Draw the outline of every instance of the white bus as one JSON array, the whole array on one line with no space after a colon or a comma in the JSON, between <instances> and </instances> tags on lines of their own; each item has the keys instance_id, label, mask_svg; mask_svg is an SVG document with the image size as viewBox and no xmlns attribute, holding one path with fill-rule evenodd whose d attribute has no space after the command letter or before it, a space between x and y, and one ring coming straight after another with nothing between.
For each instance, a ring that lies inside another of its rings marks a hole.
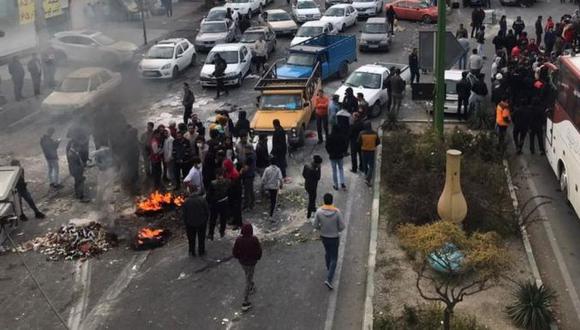
<instances>
[{"instance_id":1,"label":"white bus","mask_svg":"<svg viewBox=\"0 0 580 330\"><path fill-rule=\"evenodd\" d=\"M547 123L545 142L546 155L549 162L560 183L560 188L578 215L580 215L580 118L580 56L560 56L557 73L553 75L557 90L557 97L552 111L549 112Z\"/></svg>"}]
</instances>

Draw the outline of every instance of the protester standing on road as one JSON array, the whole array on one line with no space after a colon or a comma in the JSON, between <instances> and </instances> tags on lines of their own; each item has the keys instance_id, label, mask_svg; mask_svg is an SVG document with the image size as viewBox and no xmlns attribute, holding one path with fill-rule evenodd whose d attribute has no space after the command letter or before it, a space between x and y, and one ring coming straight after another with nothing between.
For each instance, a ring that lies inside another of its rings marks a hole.
<instances>
[{"instance_id":1,"label":"protester standing on road","mask_svg":"<svg viewBox=\"0 0 580 330\"><path fill-rule=\"evenodd\" d=\"M358 101L355 96L352 88L348 87L347 89L346 87L345 93L342 104L342 108L347 110L351 114L357 111L358 111Z\"/></svg>"},{"instance_id":2,"label":"protester standing on road","mask_svg":"<svg viewBox=\"0 0 580 330\"><path fill-rule=\"evenodd\" d=\"M484 79L485 75L480 73L475 81L471 86L471 94L469 100L468 112L467 116L471 115L472 112L475 112L483 109L483 105L485 101L488 94L488 89Z\"/></svg>"},{"instance_id":3,"label":"protester standing on road","mask_svg":"<svg viewBox=\"0 0 580 330\"><path fill-rule=\"evenodd\" d=\"M336 191L340 188L346 190L344 178L343 159L348 149L347 138L349 137L337 129L333 129L331 134L327 140L326 145L326 149L328 153L331 164L333 179L333 187Z\"/></svg>"},{"instance_id":4,"label":"protester standing on road","mask_svg":"<svg viewBox=\"0 0 580 330\"><path fill-rule=\"evenodd\" d=\"M465 28L463 24L460 24L458 29L457 30L455 35L456 39L467 38L468 38L468 32Z\"/></svg>"},{"instance_id":5,"label":"protester standing on road","mask_svg":"<svg viewBox=\"0 0 580 330\"><path fill-rule=\"evenodd\" d=\"M330 103L328 110L328 121L329 125L331 128L337 125L337 114L340 110L340 108L339 95L334 94Z\"/></svg>"},{"instance_id":6,"label":"protester standing on road","mask_svg":"<svg viewBox=\"0 0 580 330\"><path fill-rule=\"evenodd\" d=\"M537 19L535 23L535 27L536 41L539 47L542 41L542 35L544 31L543 28L542 17L540 14Z\"/></svg>"},{"instance_id":7,"label":"protester standing on road","mask_svg":"<svg viewBox=\"0 0 580 330\"><path fill-rule=\"evenodd\" d=\"M45 214L40 211L37 207L30 193L27 188L27 183L25 179L25 173L23 168L18 160L15 159L11 161L10 165L16 167L20 167L22 172L18 180L16 185L16 189L20 199L21 197L20 203L21 213L20 220L25 221L28 219L24 212L22 208L23 204L21 200L24 199L32 210L33 210L35 214L35 218L40 219L45 219Z\"/></svg>"},{"instance_id":8,"label":"protester standing on road","mask_svg":"<svg viewBox=\"0 0 580 330\"><path fill-rule=\"evenodd\" d=\"M461 116L461 109L463 105L463 113L465 117L468 112L468 105L469 97L471 93L471 86L469 81L467 78L468 72L463 70L462 74L462 78L456 85L456 92L458 96L458 105L457 112L458 116Z\"/></svg>"},{"instance_id":9,"label":"protester standing on road","mask_svg":"<svg viewBox=\"0 0 580 330\"><path fill-rule=\"evenodd\" d=\"M416 77L416 83L419 83L420 79L420 70L418 56L417 52L417 48L413 48L413 49L410 55L409 53L408 59L411 78L410 77L410 82L412 85Z\"/></svg>"},{"instance_id":10,"label":"protester standing on road","mask_svg":"<svg viewBox=\"0 0 580 330\"><path fill-rule=\"evenodd\" d=\"M254 182L256 174L256 158L254 153L254 151L246 152L245 162L242 165L240 172L242 182L243 190L243 209L253 209L255 202Z\"/></svg>"},{"instance_id":11,"label":"protester standing on road","mask_svg":"<svg viewBox=\"0 0 580 330\"><path fill-rule=\"evenodd\" d=\"M505 36L507 33L507 20L505 15L502 15L499 21L499 28L500 28L498 33Z\"/></svg>"},{"instance_id":12,"label":"protester standing on road","mask_svg":"<svg viewBox=\"0 0 580 330\"><path fill-rule=\"evenodd\" d=\"M287 149L287 142L286 133L282 127L278 119L274 119L273 122L274 131L272 141L272 150L271 154L273 155L275 164L278 166L281 172L284 179L287 177L286 172L287 163L286 159Z\"/></svg>"},{"instance_id":13,"label":"protester standing on road","mask_svg":"<svg viewBox=\"0 0 580 330\"><path fill-rule=\"evenodd\" d=\"M530 153L535 155L535 145L537 140L538 147L541 155L545 155L544 140L544 126L546 123L546 115L544 110L544 106L539 98L540 97L534 97L531 102L530 125Z\"/></svg>"},{"instance_id":14,"label":"protester standing on road","mask_svg":"<svg viewBox=\"0 0 580 330\"><path fill-rule=\"evenodd\" d=\"M521 16L517 16L516 20L513 22L512 27L513 30L515 34L516 38L519 38L521 34L524 30L525 28L525 24L522 19Z\"/></svg>"},{"instance_id":15,"label":"protester standing on road","mask_svg":"<svg viewBox=\"0 0 580 330\"><path fill-rule=\"evenodd\" d=\"M265 169L262 178L262 189L269 192L270 200L270 208L269 213L270 217L270 221L273 222L273 214L276 207L277 201L278 192L283 186L283 175L280 169L271 159L269 166Z\"/></svg>"},{"instance_id":16,"label":"protester standing on road","mask_svg":"<svg viewBox=\"0 0 580 330\"><path fill-rule=\"evenodd\" d=\"M471 73L477 76L480 73L483 66L483 58L478 54L478 50L473 48L472 53L472 54L469 58L469 69Z\"/></svg>"},{"instance_id":17,"label":"protester standing on road","mask_svg":"<svg viewBox=\"0 0 580 330\"><path fill-rule=\"evenodd\" d=\"M483 23L484 18L485 14L481 8L474 8L472 12L471 19L471 24L472 28L471 33L471 38L475 38L475 33L479 30ZM483 17L482 15L483 12Z\"/></svg>"},{"instance_id":18,"label":"protester standing on road","mask_svg":"<svg viewBox=\"0 0 580 330\"><path fill-rule=\"evenodd\" d=\"M228 192L228 205L231 219L234 226L234 230L238 230L242 225L242 187L241 178L239 173L230 159L226 159L223 163L224 173L224 177L229 180L230 184Z\"/></svg>"},{"instance_id":19,"label":"protester standing on road","mask_svg":"<svg viewBox=\"0 0 580 330\"><path fill-rule=\"evenodd\" d=\"M23 99L22 94L22 89L24 80L25 72L23 67L19 60L18 56L14 56L10 62L8 68L13 84L15 99L16 101L20 101Z\"/></svg>"},{"instance_id":20,"label":"protester standing on road","mask_svg":"<svg viewBox=\"0 0 580 330\"><path fill-rule=\"evenodd\" d=\"M173 16L173 12L172 10L173 5L172 0L162 0L162 4L165 9L167 18L168 17L172 17Z\"/></svg>"},{"instance_id":21,"label":"protester standing on road","mask_svg":"<svg viewBox=\"0 0 580 330\"><path fill-rule=\"evenodd\" d=\"M201 159L198 157L194 157L192 160L192 166L187 176L184 178L183 183L188 187L190 192L193 193L203 195L205 192L203 181L203 176L201 166Z\"/></svg>"},{"instance_id":22,"label":"protester standing on road","mask_svg":"<svg viewBox=\"0 0 580 330\"><path fill-rule=\"evenodd\" d=\"M391 34L394 35L394 29L396 14L392 5L389 5L389 6L386 11L386 16L390 29Z\"/></svg>"},{"instance_id":23,"label":"protester standing on road","mask_svg":"<svg viewBox=\"0 0 580 330\"><path fill-rule=\"evenodd\" d=\"M211 182L208 188L207 198L210 209L209 229L208 238L213 241L214 237L216 222L219 216L219 232L222 239L225 235L225 231L229 213L228 210L229 206L228 195L230 187L230 181L224 177L224 169L220 167L215 170L216 179Z\"/></svg>"},{"instance_id":24,"label":"protester standing on road","mask_svg":"<svg viewBox=\"0 0 580 330\"><path fill-rule=\"evenodd\" d=\"M235 132L234 136L239 137L240 137L245 134L247 134L246 135L250 133L250 123L248 119L247 120L247 115L246 111L241 110L243 111L239 111L238 115L238 119L234 127L234 132Z\"/></svg>"},{"instance_id":25,"label":"protester standing on road","mask_svg":"<svg viewBox=\"0 0 580 330\"><path fill-rule=\"evenodd\" d=\"M33 54L31 58L28 62L27 64L27 68L30 74L32 80L34 93L35 96L39 96L41 94L40 90L41 86L41 81L42 75L41 64L36 54Z\"/></svg>"},{"instance_id":26,"label":"protester standing on road","mask_svg":"<svg viewBox=\"0 0 580 330\"><path fill-rule=\"evenodd\" d=\"M322 129L324 129L324 137L328 140L328 114L329 102L328 97L325 96L323 90L319 89L316 96L314 96L313 101L315 108L316 122L318 137L318 145L324 142Z\"/></svg>"},{"instance_id":27,"label":"protester standing on road","mask_svg":"<svg viewBox=\"0 0 580 330\"><path fill-rule=\"evenodd\" d=\"M42 57L44 73L45 81L46 85L50 90L56 86L55 76L56 70L56 55L55 51L52 47L48 47L44 53L43 51Z\"/></svg>"},{"instance_id":28,"label":"protester standing on road","mask_svg":"<svg viewBox=\"0 0 580 330\"><path fill-rule=\"evenodd\" d=\"M85 163L82 158L78 145L74 140L70 140L66 148L66 152L68 165L70 174L74 180L74 187L75 197L81 201L85 201L84 183L85 179L84 175Z\"/></svg>"},{"instance_id":29,"label":"protester standing on road","mask_svg":"<svg viewBox=\"0 0 580 330\"><path fill-rule=\"evenodd\" d=\"M457 40L458 42L462 47L463 48L463 52L458 62L458 68L461 70L465 70L467 66L467 57L469 53L470 48L470 44L469 39L465 38L461 38Z\"/></svg>"},{"instance_id":30,"label":"protester standing on road","mask_svg":"<svg viewBox=\"0 0 580 330\"><path fill-rule=\"evenodd\" d=\"M369 105L365 98L363 93L359 92L356 96L357 96L358 106L358 113L362 116L360 117L366 118L369 112Z\"/></svg>"},{"instance_id":31,"label":"protester standing on road","mask_svg":"<svg viewBox=\"0 0 580 330\"><path fill-rule=\"evenodd\" d=\"M169 130L163 128L162 132L163 144L163 178L167 183L171 183L173 179L174 175L174 171L173 144L174 139L171 135Z\"/></svg>"},{"instance_id":32,"label":"protester standing on road","mask_svg":"<svg viewBox=\"0 0 580 330\"><path fill-rule=\"evenodd\" d=\"M268 52L266 43L263 36L260 36L256 42L254 48L255 52L255 56L254 60L257 74L261 74L261 71L264 70L265 72L265 65L267 53Z\"/></svg>"},{"instance_id":33,"label":"protester standing on road","mask_svg":"<svg viewBox=\"0 0 580 330\"><path fill-rule=\"evenodd\" d=\"M311 164L305 164L303 168L302 175L305 181L304 186L306 191L308 195L307 214L307 219L310 219L311 215L316 211L316 203L317 189L318 183L321 177L321 173L320 168L322 162L322 158L318 155L314 155Z\"/></svg>"},{"instance_id":34,"label":"protester standing on road","mask_svg":"<svg viewBox=\"0 0 580 330\"><path fill-rule=\"evenodd\" d=\"M225 92L225 95L229 95L229 94L228 90L224 88L223 79L224 74L227 67L227 63L225 61L218 52L217 54L216 52L214 59L214 69L213 76L215 77L216 81L216 98L217 100L220 96L220 92Z\"/></svg>"},{"instance_id":35,"label":"protester standing on road","mask_svg":"<svg viewBox=\"0 0 580 330\"><path fill-rule=\"evenodd\" d=\"M183 84L183 90L184 94L183 95L182 104L184 107L183 122L187 125L189 120L191 119L192 111L192 107L195 101L195 98L193 93L190 88L189 84L185 81Z\"/></svg>"},{"instance_id":36,"label":"protester standing on road","mask_svg":"<svg viewBox=\"0 0 580 330\"><path fill-rule=\"evenodd\" d=\"M60 143L60 139L52 139L55 131L54 127L50 127L40 140L40 144L48 166L48 176L51 188L61 188L62 186L59 182L59 171L58 148Z\"/></svg>"},{"instance_id":37,"label":"protester standing on road","mask_svg":"<svg viewBox=\"0 0 580 330\"><path fill-rule=\"evenodd\" d=\"M184 223L187 236L190 256L195 257L196 255L196 238L198 247L197 252L199 256L203 256L206 254L205 247L207 224L210 214L209 206L205 198L197 192L190 195L185 201L182 207L182 219Z\"/></svg>"},{"instance_id":38,"label":"protester standing on road","mask_svg":"<svg viewBox=\"0 0 580 330\"><path fill-rule=\"evenodd\" d=\"M327 276L324 284L331 290L334 288L332 284L337 263L340 238L340 234L345 228L345 226L341 211L333 205L333 194L327 193L323 196L324 204L315 213L314 227L320 231L320 235L325 251L325 260L327 272Z\"/></svg>"},{"instance_id":39,"label":"protester standing on road","mask_svg":"<svg viewBox=\"0 0 580 330\"><path fill-rule=\"evenodd\" d=\"M360 133L358 142L361 146L362 162L366 177L366 184L371 187L374 171L375 155L377 146L380 145L380 139L377 133L373 130L370 122L365 122L364 126L364 130Z\"/></svg>"},{"instance_id":40,"label":"protester standing on road","mask_svg":"<svg viewBox=\"0 0 580 330\"><path fill-rule=\"evenodd\" d=\"M153 133L150 142L150 148L149 163L151 166L151 173L153 180L153 185L156 190L160 190L162 187L162 175L163 171L162 167L163 159L163 147L162 134L160 128L157 128Z\"/></svg>"},{"instance_id":41,"label":"protester standing on road","mask_svg":"<svg viewBox=\"0 0 580 330\"><path fill-rule=\"evenodd\" d=\"M354 113L352 117L353 121L349 133L349 139L351 159L351 172L356 173L360 167L362 171L362 158L360 146L358 139L360 133L364 128L364 121L359 113Z\"/></svg>"},{"instance_id":42,"label":"protester standing on road","mask_svg":"<svg viewBox=\"0 0 580 330\"><path fill-rule=\"evenodd\" d=\"M397 68L394 75L389 79L392 92L393 103L392 106L392 111L398 116L400 109L404 91L405 91L405 81L400 77L400 73L401 73L399 68Z\"/></svg>"},{"instance_id":43,"label":"protester standing on road","mask_svg":"<svg viewBox=\"0 0 580 330\"><path fill-rule=\"evenodd\" d=\"M249 223L245 223L242 227L240 236L235 241L232 254L239 262L244 270L246 283L244 293L244 300L242 304L242 311L248 311L253 306L249 300L249 296L255 292L256 290L255 284L253 280L256 263L262 258L262 250L261 245L257 237L253 235L253 226Z\"/></svg>"},{"instance_id":44,"label":"protester standing on road","mask_svg":"<svg viewBox=\"0 0 580 330\"><path fill-rule=\"evenodd\" d=\"M523 102L517 102L518 104L513 106L513 110L510 114L511 123L513 123L513 128L512 133L517 155L522 154L522 151L529 128L530 112L530 105L528 101Z\"/></svg>"},{"instance_id":45,"label":"protester standing on road","mask_svg":"<svg viewBox=\"0 0 580 330\"><path fill-rule=\"evenodd\" d=\"M184 138L182 133L178 131L176 134L176 139L173 140L172 152L173 166L173 177L176 190L181 190L181 185L182 179L186 177L190 170L192 165L191 163L192 155L192 148L190 142Z\"/></svg>"},{"instance_id":46,"label":"protester standing on road","mask_svg":"<svg viewBox=\"0 0 580 330\"><path fill-rule=\"evenodd\" d=\"M263 134L259 134L258 142L256 146L256 170L258 175L262 176L266 168L269 164L269 156L267 142L268 140L267 135L262 133Z\"/></svg>"},{"instance_id":47,"label":"protester standing on road","mask_svg":"<svg viewBox=\"0 0 580 330\"><path fill-rule=\"evenodd\" d=\"M498 136L498 148L501 152L505 152L505 137L509 126L511 122L511 115L510 110L509 101L506 97L504 100L500 101L496 108L496 129Z\"/></svg>"},{"instance_id":48,"label":"protester standing on road","mask_svg":"<svg viewBox=\"0 0 580 330\"><path fill-rule=\"evenodd\" d=\"M477 49L478 55L479 53L482 58L482 59L486 59L485 52L484 53L485 37L485 26L482 26L478 31L476 34Z\"/></svg>"}]
</instances>

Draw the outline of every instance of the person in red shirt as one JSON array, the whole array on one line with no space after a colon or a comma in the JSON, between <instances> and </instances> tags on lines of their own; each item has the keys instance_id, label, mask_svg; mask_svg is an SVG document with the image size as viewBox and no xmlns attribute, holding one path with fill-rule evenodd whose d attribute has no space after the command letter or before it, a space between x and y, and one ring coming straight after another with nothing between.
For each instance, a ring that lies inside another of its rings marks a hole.
<instances>
[{"instance_id":1,"label":"person in red shirt","mask_svg":"<svg viewBox=\"0 0 580 330\"><path fill-rule=\"evenodd\" d=\"M511 50L511 57L513 60L517 60L519 58L521 51L518 45L515 45Z\"/></svg>"},{"instance_id":2,"label":"person in red shirt","mask_svg":"<svg viewBox=\"0 0 580 330\"><path fill-rule=\"evenodd\" d=\"M318 145L324 142L322 134L322 130L324 127L324 135L326 139L328 136L328 115L329 99L324 94L323 90L319 89L316 96L314 97L312 101L315 107L316 122L317 126L318 140Z\"/></svg>"}]
</instances>

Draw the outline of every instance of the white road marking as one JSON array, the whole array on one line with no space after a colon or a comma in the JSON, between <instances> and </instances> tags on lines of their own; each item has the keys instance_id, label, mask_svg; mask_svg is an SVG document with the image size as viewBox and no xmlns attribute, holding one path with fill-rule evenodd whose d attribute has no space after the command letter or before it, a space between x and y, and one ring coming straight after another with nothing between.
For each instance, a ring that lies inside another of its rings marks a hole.
<instances>
[{"instance_id":1,"label":"white road marking","mask_svg":"<svg viewBox=\"0 0 580 330\"><path fill-rule=\"evenodd\" d=\"M76 268L74 276L74 292L80 294L75 305L71 308L68 320L68 325L69 329L74 330L80 329L81 322L85 314L88 303L88 298L90 286L91 274L91 263L89 259L85 261L77 261L75 268Z\"/></svg>"}]
</instances>

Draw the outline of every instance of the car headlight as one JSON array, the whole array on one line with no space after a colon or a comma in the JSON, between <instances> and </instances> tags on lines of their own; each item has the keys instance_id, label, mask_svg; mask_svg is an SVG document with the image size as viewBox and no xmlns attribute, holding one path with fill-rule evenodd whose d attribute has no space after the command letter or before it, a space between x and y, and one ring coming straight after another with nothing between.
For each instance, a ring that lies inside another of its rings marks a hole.
<instances>
[{"instance_id":1,"label":"car headlight","mask_svg":"<svg viewBox=\"0 0 580 330\"><path fill-rule=\"evenodd\" d=\"M365 39L361 39L360 42L360 44L364 44L362 45L367 44L367 40Z\"/></svg>"},{"instance_id":2,"label":"car headlight","mask_svg":"<svg viewBox=\"0 0 580 330\"><path fill-rule=\"evenodd\" d=\"M170 69L171 65L170 63L167 64L161 67L161 70L166 70Z\"/></svg>"}]
</instances>

